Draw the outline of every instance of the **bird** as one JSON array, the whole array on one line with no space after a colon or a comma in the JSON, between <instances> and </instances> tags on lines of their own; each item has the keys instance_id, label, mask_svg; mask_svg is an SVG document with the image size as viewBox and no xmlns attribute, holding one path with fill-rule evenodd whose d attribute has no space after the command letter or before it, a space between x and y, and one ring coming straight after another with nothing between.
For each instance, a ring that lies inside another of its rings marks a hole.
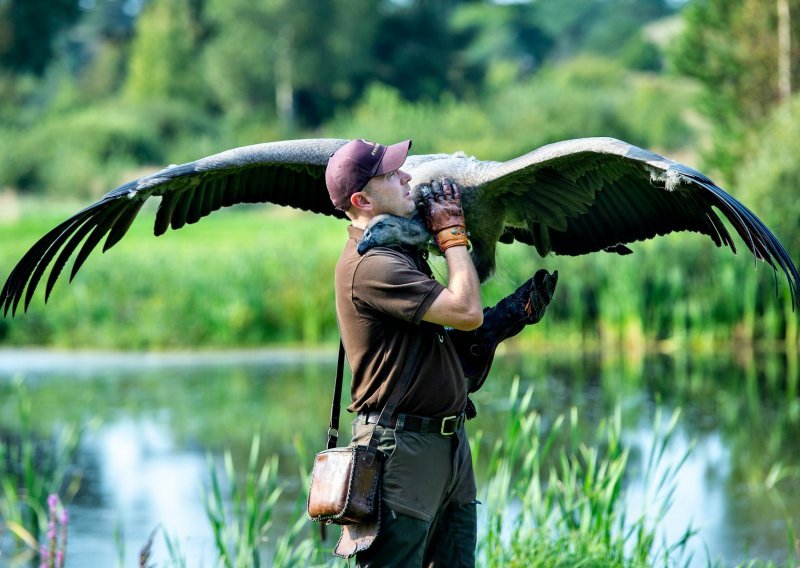
<instances>
[{"instance_id":1,"label":"bird","mask_svg":"<svg viewBox=\"0 0 800 568\"><path fill-rule=\"evenodd\" d=\"M719 247L727 247L736 253L736 243L720 217L726 218L755 259L785 274L793 304L797 306L800 278L796 265L776 236L753 212L699 171L651 151L608 136L556 141L504 162L481 160L462 152L409 155L402 169L411 175L411 194L419 204L421 187L433 179L448 178L460 187L465 221L472 247L471 254L481 283L494 273L497 244L517 241L533 247L542 258L550 254L576 256L602 251L623 255L634 252L628 245L681 230L705 234ZM26 312L36 289L46 272L45 303L69 258L74 254L70 282L103 238L103 252L120 242L148 198L160 196L153 229L156 236L196 222L218 209L240 203L270 203L342 218L346 215L333 207L326 189L324 173L329 157L349 140L325 138L267 142L233 149L184 164L171 166L123 184L45 233L23 256L9 274L0 293L0 303L4 316L15 315L21 301Z\"/></svg>"}]
</instances>

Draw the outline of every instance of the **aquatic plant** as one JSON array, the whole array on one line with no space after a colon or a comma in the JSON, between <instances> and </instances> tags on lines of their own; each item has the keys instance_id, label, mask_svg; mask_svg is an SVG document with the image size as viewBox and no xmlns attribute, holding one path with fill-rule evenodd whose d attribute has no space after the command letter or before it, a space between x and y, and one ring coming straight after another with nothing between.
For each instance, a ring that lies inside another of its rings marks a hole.
<instances>
[{"instance_id":1,"label":"aquatic plant","mask_svg":"<svg viewBox=\"0 0 800 568\"><path fill-rule=\"evenodd\" d=\"M68 512L56 494L52 494L48 496L49 521L47 529L46 538L40 545L40 568L63 568L67 547L67 528L69 520Z\"/></svg>"},{"instance_id":2,"label":"aquatic plant","mask_svg":"<svg viewBox=\"0 0 800 568\"><path fill-rule=\"evenodd\" d=\"M46 546L55 563L57 552L66 548L66 524L68 516L58 495L65 495L68 502L77 492L80 484L80 477L73 464L75 454L80 438L80 430L67 426L63 427L55 438L48 440L34 430L34 418L28 393L23 378L15 380L15 397L17 404L19 435L15 440L0 440L0 520L14 536L17 543L28 547L27 555L41 553L42 546ZM63 521L63 545L52 546L52 538L56 520Z\"/></svg>"},{"instance_id":3,"label":"aquatic plant","mask_svg":"<svg viewBox=\"0 0 800 568\"><path fill-rule=\"evenodd\" d=\"M575 406L568 417L560 416L550 425L532 408L533 390L521 393L518 378L514 381L508 401L509 409L506 433L495 442L487 470L487 481L483 495L486 534L479 537L479 558L484 566L571 566L579 563L584 566L633 566L672 565L681 559L687 543L696 533L689 527L676 543L657 545L661 522L670 505L679 469L689 454L689 450L677 463L665 464L661 461L678 422L679 411L673 415L666 428L661 429L661 415L656 415L656 434L647 455L644 479L650 507L633 520L626 516L626 475L631 468L629 448L625 446L622 436L620 407L611 416L587 431L580 423L578 410Z\"/></svg>"},{"instance_id":4,"label":"aquatic plant","mask_svg":"<svg viewBox=\"0 0 800 568\"><path fill-rule=\"evenodd\" d=\"M211 456L209 456L210 488L204 496L206 514L213 533L220 564L226 568L244 568L262 565L262 547L267 537L267 532L272 522L274 507L283 490L277 483L277 455L259 465L260 436L255 435L252 440L249 457L243 483L237 474L230 450L224 453L224 477L220 476ZM227 493L223 495L223 482L227 487Z\"/></svg>"}]
</instances>

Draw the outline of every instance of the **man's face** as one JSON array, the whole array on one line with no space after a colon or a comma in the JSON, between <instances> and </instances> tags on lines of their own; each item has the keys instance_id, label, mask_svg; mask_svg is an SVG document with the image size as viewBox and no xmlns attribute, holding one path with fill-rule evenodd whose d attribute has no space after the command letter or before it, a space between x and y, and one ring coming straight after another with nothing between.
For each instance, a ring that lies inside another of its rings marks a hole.
<instances>
[{"instance_id":1,"label":"man's face","mask_svg":"<svg viewBox=\"0 0 800 568\"><path fill-rule=\"evenodd\" d=\"M400 169L382 175L371 178L364 190L369 197L373 205L373 211L375 215L382 214L389 214L409 218L416 209L416 205L410 194L409 182L412 176Z\"/></svg>"}]
</instances>

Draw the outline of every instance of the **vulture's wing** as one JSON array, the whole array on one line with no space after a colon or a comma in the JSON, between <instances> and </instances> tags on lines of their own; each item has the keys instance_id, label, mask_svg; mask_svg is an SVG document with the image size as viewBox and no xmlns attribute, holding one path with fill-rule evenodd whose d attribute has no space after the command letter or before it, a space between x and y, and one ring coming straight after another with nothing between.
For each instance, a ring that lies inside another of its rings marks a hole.
<instances>
[{"instance_id":1,"label":"vulture's wing","mask_svg":"<svg viewBox=\"0 0 800 568\"><path fill-rule=\"evenodd\" d=\"M104 251L116 244L123 237L146 200L152 196L161 196L161 202L157 210L154 229L155 235L161 235L170 227L177 229L188 223L193 223L221 207L242 203L270 202L324 214L344 216L332 206L325 185L324 173L329 156L347 141L336 139L311 139L260 144L230 150L186 164L168 167L157 173L126 183L57 226L40 239L23 257L10 274L0 294L0 306L5 316L11 308L13 315L23 297L26 311L37 286L48 266L52 265L46 284L46 299L68 259L81 244L70 275L70 281L94 248L105 236Z\"/></svg>"},{"instance_id":2,"label":"vulture's wing","mask_svg":"<svg viewBox=\"0 0 800 568\"><path fill-rule=\"evenodd\" d=\"M506 215L506 231L522 242L535 246L540 254L578 255L603 250L627 254L631 252L624 244L678 231L693 231L707 235L719 246L728 246L736 253L735 243L714 208L729 221L755 258L783 271L789 283L793 299L797 302L800 288L800 276L789 254L765 224L746 207L698 171L654 153L612 138L587 138L554 143L504 163L484 163L477 181L481 201L502 200Z\"/></svg>"}]
</instances>

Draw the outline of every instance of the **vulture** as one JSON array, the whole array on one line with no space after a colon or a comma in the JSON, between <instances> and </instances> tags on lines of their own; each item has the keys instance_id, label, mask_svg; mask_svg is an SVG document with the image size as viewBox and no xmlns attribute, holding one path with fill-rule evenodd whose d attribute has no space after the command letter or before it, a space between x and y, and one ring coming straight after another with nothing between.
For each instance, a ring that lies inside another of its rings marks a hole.
<instances>
[{"instance_id":1,"label":"vulture","mask_svg":"<svg viewBox=\"0 0 800 568\"><path fill-rule=\"evenodd\" d=\"M473 258L481 283L494 272L496 243L522 242L535 248L539 255L581 255L601 251L624 255L632 252L628 244L677 231L692 231L709 236L718 247L727 246L735 253L737 247L722 218L732 226L754 257L786 275L793 303L797 305L800 276L793 261L778 239L754 213L700 172L652 152L612 138L600 137L555 142L505 162L479 160L464 153L409 155L403 169L412 176L412 191L419 200L419 185L446 176L460 187ZM45 302L69 258L75 254L70 281L102 239L104 252L122 239L145 202L154 195L162 198L155 215L154 235L191 224L226 205L266 202L344 218L329 201L324 174L329 156L348 141L341 139L309 139L263 143L233 149L181 165L172 165L156 173L125 183L53 228L36 242L11 271L0 293L0 305L4 315L15 314L21 301L26 311L35 290L47 271ZM417 231L410 240L427 238L413 227L384 218L374 225L375 244L402 238L405 230Z\"/></svg>"}]
</instances>

